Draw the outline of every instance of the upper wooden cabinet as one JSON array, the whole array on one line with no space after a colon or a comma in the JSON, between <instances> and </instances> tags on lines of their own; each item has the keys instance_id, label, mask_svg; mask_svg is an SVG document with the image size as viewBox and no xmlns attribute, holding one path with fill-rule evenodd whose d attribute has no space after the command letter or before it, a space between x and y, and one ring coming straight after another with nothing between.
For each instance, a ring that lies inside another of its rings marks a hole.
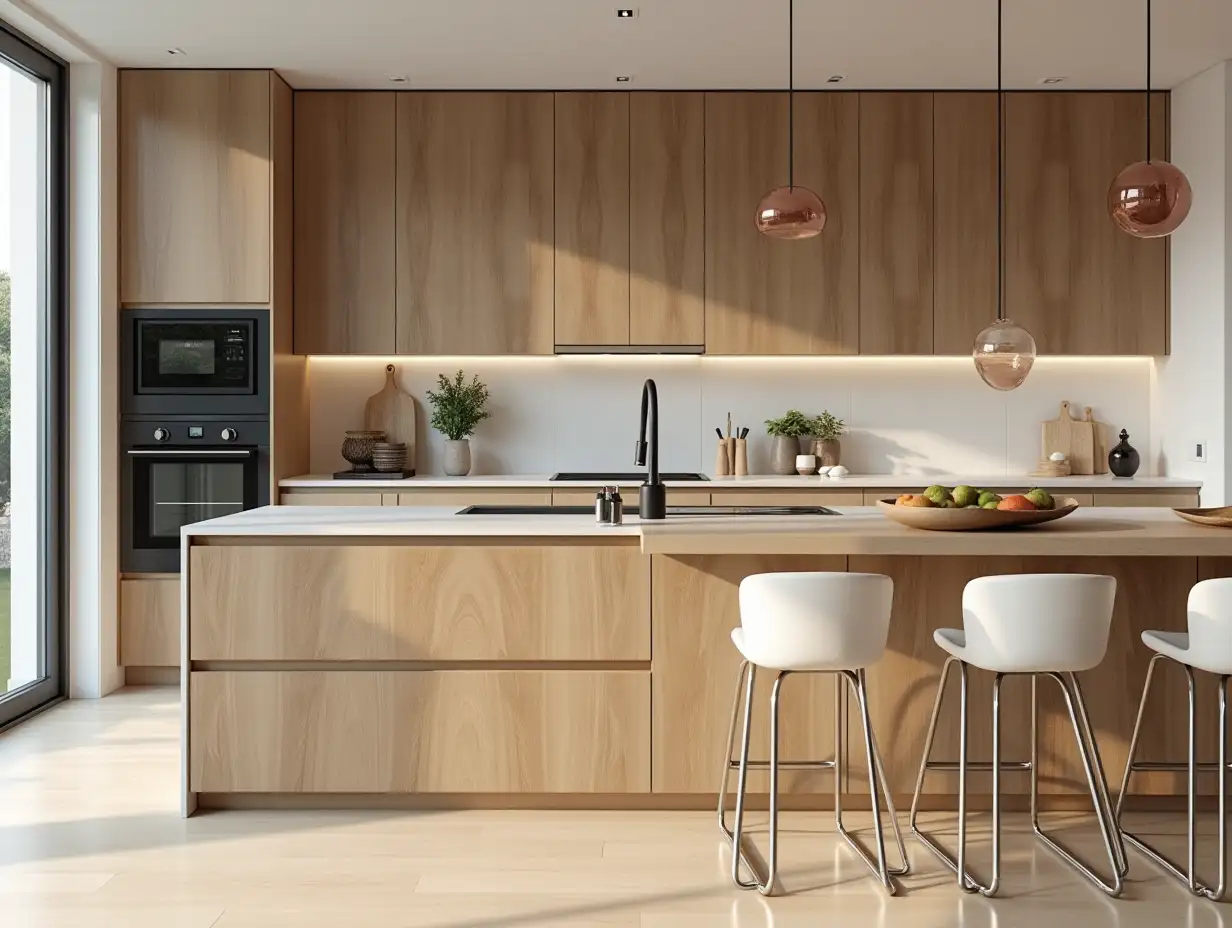
<instances>
[{"instance_id":1,"label":"upper wooden cabinet","mask_svg":"<svg viewBox=\"0 0 1232 928\"><path fill-rule=\"evenodd\" d=\"M295 230L294 237L296 306L295 349L299 354L392 354L395 350L395 95L365 92L300 92L295 100Z\"/></svg>"},{"instance_id":2,"label":"upper wooden cabinet","mask_svg":"<svg viewBox=\"0 0 1232 928\"><path fill-rule=\"evenodd\" d=\"M774 241L758 234L754 221L757 204L771 188L788 183L788 96L778 92L706 93L705 108L705 334L707 353L735 355L855 354L859 346L860 281L860 226L859 95L839 93L798 93L795 97L795 182L819 193L827 207L826 231L816 238L793 242Z\"/></svg>"},{"instance_id":3,"label":"upper wooden cabinet","mask_svg":"<svg viewBox=\"0 0 1232 928\"><path fill-rule=\"evenodd\" d=\"M990 92L935 93L933 100L933 313L932 352L939 355L970 355L975 336L996 317L998 251L997 246L997 94Z\"/></svg>"},{"instance_id":4,"label":"upper wooden cabinet","mask_svg":"<svg viewBox=\"0 0 1232 928\"><path fill-rule=\"evenodd\" d=\"M630 94L608 92L555 93L554 165L555 175L555 344L559 346L594 346L630 344L629 264L630 246Z\"/></svg>"},{"instance_id":5,"label":"upper wooden cabinet","mask_svg":"<svg viewBox=\"0 0 1232 928\"><path fill-rule=\"evenodd\" d=\"M934 211L933 164L933 94L916 92L860 93L859 98L859 231L859 351L863 354L932 354L934 297L933 261Z\"/></svg>"},{"instance_id":6,"label":"upper wooden cabinet","mask_svg":"<svg viewBox=\"0 0 1232 928\"><path fill-rule=\"evenodd\" d=\"M400 354L552 354L553 348L553 101L551 93L507 92L397 93L396 210L396 351Z\"/></svg>"},{"instance_id":7,"label":"upper wooden cabinet","mask_svg":"<svg viewBox=\"0 0 1232 928\"><path fill-rule=\"evenodd\" d=\"M122 70L119 75L119 181L120 299L122 303L203 304L270 303L271 265L271 71Z\"/></svg>"},{"instance_id":8,"label":"upper wooden cabinet","mask_svg":"<svg viewBox=\"0 0 1232 928\"><path fill-rule=\"evenodd\" d=\"M1007 315L1031 331L1041 354L1163 355L1167 350L1167 240L1138 240L1119 230L1109 218L1105 200L1108 187L1121 168L1144 157L1145 102L1141 93L1060 93L1030 92L1009 94L1005 100L1006 133L1005 278ZM1166 154L1167 97L1158 94L1153 102L1154 152Z\"/></svg>"}]
</instances>

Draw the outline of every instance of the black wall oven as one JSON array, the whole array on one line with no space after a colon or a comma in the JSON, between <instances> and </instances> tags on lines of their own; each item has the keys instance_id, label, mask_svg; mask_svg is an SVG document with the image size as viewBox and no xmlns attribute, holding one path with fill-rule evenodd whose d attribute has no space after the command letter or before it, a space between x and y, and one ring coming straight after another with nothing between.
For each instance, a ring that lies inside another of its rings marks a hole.
<instances>
[{"instance_id":1,"label":"black wall oven","mask_svg":"<svg viewBox=\"0 0 1232 928\"><path fill-rule=\"evenodd\" d=\"M122 415L129 416L239 415L269 417L269 312L265 310L207 309L148 309L124 310L123 370L128 382L122 393Z\"/></svg>"},{"instance_id":2,"label":"black wall oven","mask_svg":"<svg viewBox=\"0 0 1232 928\"><path fill-rule=\"evenodd\" d=\"M180 527L268 504L269 488L269 432L267 420L196 419L192 420L127 421L122 424L122 491L123 506L121 568L125 572L178 572L181 568Z\"/></svg>"}]
</instances>

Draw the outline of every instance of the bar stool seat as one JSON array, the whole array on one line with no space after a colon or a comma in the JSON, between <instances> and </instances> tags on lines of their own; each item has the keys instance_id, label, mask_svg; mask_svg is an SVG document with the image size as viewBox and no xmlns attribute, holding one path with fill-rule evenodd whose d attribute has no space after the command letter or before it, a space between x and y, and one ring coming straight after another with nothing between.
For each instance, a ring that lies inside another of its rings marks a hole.
<instances>
[{"instance_id":1,"label":"bar stool seat","mask_svg":"<svg viewBox=\"0 0 1232 928\"><path fill-rule=\"evenodd\" d=\"M961 890L995 896L1000 885L1000 778L1003 768L1030 773L1031 820L1034 834L1059 856L1110 895L1119 896L1128 864L1108 794L1103 767L1076 673L1098 666L1106 651L1116 591L1115 577L1077 574L1026 574L976 578L965 586L962 599L963 629L942 628L934 631L934 641L949 655L943 666L917 778L910 817L911 830L956 876ZM1054 680L1063 692L1112 870L1111 880L1105 880L1044 832L1038 820L1038 716L1037 679L1042 677ZM966 782L968 770L992 773L992 877L986 886L972 876L966 864ZM956 858L918 827L918 811L926 773L931 770L956 770L959 775L958 850ZM1000 692L1005 676L1030 675L1032 688L1031 755L1028 761L1002 762L1000 755ZM992 672L992 761L972 762L967 759L968 665ZM952 665L958 664L960 680L960 741L958 762L934 762L930 758L942 701Z\"/></svg>"},{"instance_id":2,"label":"bar stool seat","mask_svg":"<svg viewBox=\"0 0 1232 928\"><path fill-rule=\"evenodd\" d=\"M1217 648L1191 648L1191 635L1187 632L1174 632L1149 630L1141 633L1142 642L1152 650L1181 664L1218 675L1232 675L1232 656ZM1232 634L1232 623L1228 630Z\"/></svg>"},{"instance_id":3,"label":"bar stool seat","mask_svg":"<svg viewBox=\"0 0 1232 928\"><path fill-rule=\"evenodd\" d=\"M739 587L741 626L732 630L731 639L741 657L718 798L718 821L732 848L732 878L738 887L773 894L777 872L778 774L780 769L834 769L836 829L891 895L897 890L893 878L910 872L906 852L871 725L864 668L880 659L885 649L893 597L893 580L883 575L840 572L764 573L744 578ZM790 674L830 673L835 675L835 754L830 760L779 761L779 708L781 687ZM845 714L841 698L845 680L857 702L863 727L876 846L875 858L843 826L840 775L844 768L842 728ZM770 823L766 873L763 877L744 852L743 817L749 768L768 768L770 780ZM770 700L770 760L750 760L749 753L755 680L759 668L776 672ZM885 802L902 864L896 868L887 865L880 803ZM730 771L739 770L733 827L726 822L726 798ZM744 692L743 729L739 757L733 757L742 688ZM741 876L741 864L753 875L748 881Z\"/></svg>"}]
</instances>

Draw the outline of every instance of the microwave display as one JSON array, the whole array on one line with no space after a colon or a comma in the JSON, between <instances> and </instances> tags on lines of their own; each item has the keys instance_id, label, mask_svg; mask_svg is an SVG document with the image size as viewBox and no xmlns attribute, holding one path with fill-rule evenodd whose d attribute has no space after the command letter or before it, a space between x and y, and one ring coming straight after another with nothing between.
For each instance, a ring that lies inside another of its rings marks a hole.
<instances>
[{"instance_id":1,"label":"microwave display","mask_svg":"<svg viewBox=\"0 0 1232 928\"><path fill-rule=\"evenodd\" d=\"M199 376L213 375L215 368L215 347L213 341L202 339L160 339L158 345L158 373L163 376L174 376L178 375Z\"/></svg>"},{"instance_id":2,"label":"microwave display","mask_svg":"<svg viewBox=\"0 0 1232 928\"><path fill-rule=\"evenodd\" d=\"M136 394L228 394L256 392L254 327L251 321L220 322L192 321L138 320L136 336L138 354Z\"/></svg>"}]
</instances>

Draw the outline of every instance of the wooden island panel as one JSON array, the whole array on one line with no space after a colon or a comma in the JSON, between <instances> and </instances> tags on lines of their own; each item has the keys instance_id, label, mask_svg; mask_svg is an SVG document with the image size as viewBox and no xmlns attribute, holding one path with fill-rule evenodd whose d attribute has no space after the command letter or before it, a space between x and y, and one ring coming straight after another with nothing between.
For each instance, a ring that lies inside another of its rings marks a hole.
<instances>
[{"instance_id":1,"label":"wooden island panel","mask_svg":"<svg viewBox=\"0 0 1232 928\"><path fill-rule=\"evenodd\" d=\"M432 661L455 660L554 661L570 660L645 661L650 659L650 561L634 547L366 546L238 546L195 546L191 551L191 658L195 661L311 660L316 661Z\"/></svg>"},{"instance_id":2,"label":"wooden island panel","mask_svg":"<svg viewBox=\"0 0 1232 928\"><path fill-rule=\"evenodd\" d=\"M456 671L279 671L193 672L190 682L190 790L201 792L315 793L628 793L650 791L649 729L650 687L646 671Z\"/></svg>"}]
</instances>

